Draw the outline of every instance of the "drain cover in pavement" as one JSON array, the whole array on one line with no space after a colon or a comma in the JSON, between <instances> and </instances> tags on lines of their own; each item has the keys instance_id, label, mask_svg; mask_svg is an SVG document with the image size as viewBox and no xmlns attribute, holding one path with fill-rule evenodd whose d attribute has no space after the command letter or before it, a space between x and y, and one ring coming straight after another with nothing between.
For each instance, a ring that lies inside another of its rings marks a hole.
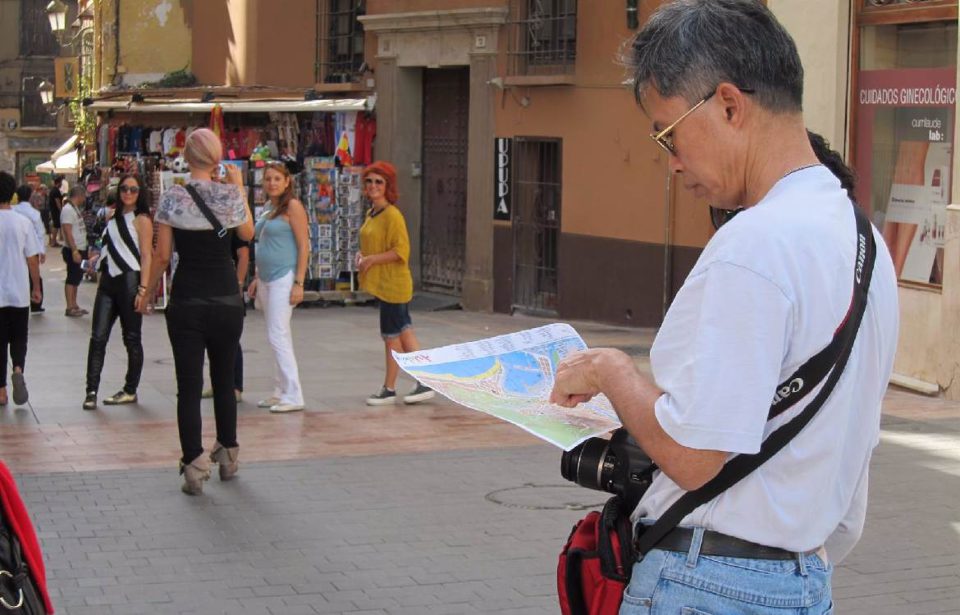
<instances>
[{"instance_id":1,"label":"drain cover in pavement","mask_svg":"<svg viewBox=\"0 0 960 615\"><path fill-rule=\"evenodd\" d=\"M549 484L545 485L528 483L521 486L506 488L490 492L484 498L493 503L507 507L534 510L584 510L602 507L606 499L602 493L590 490L571 484Z\"/></svg>"}]
</instances>

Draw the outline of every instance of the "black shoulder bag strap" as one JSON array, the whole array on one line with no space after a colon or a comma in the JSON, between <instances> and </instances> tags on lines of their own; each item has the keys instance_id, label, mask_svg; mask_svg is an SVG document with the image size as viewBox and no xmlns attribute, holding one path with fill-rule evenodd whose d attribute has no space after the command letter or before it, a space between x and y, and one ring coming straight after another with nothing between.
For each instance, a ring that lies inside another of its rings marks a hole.
<instances>
[{"instance_id":1,"label":"black shoulder bag strap","mask_svg":"<svg viewBox=\"0 0 960 615\"><path fill-rule=\"evenodd\" d=\"M226 236L227 231L222 225L209 208L194 186L185 183L184 187L194 200L201 212L211 225L219 238Z\"/></svg>"},{"instance_id":2,"label":"black shoulder bag strap","mask_svg":"<svg viewBox=\"0 0 960 615\"><path fill-rule=\"evenodd\" d=\"M855 267L853 296L848 312L829 345L805 363L777 389L767 420L780 414L820 383L826 376L826 381L820 391L798 415L770 434L763 443L759 452L751 455L738 455L726 463L717 476L699 489L685 493L651 526L645 529L636 541L636 552L640 559L652 549L690 513L737 483L763 464L788 444L813 418L829 396L840 378L851 353L854 341L864 313L876 254L876 247L870 222L858 207L854 206L857 231L857 254Z\"/></svg>"}]
</instances>

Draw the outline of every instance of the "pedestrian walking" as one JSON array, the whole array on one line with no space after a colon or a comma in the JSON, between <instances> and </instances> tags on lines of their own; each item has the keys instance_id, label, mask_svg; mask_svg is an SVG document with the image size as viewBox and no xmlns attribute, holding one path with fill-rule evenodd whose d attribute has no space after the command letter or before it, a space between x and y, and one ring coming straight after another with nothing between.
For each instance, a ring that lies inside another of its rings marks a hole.
<instances>
[{"instance_id":1,"label":"pedestrian walking","mask_svg":"<svg viewBox=\"0 0 960 615\"><path fill-rule=\"evenodd\" d=\"M80 264L87 258L88 248L87 232L82 213L86 197L86 192L83 186L77 185L70 189L68 201L63 205L60 217L60 224L62 228L65 244L62 248L62 255L67 271L64 288L66 304L65 315L69 317L77 317L85 315L89 312L79 307L77 302L78 288L83 278L83 270Z\"/></svg>"},{"instance_id":2,"label":"pedestrian walking","mask_svg":"<svg viewBox=\"0 0 960 615\"><path fill-rule=\"evenodd\" d=\"M61 247L59 242L61 229L61 214L64 199L62 189L64 178L61 174L53 177L48 196L48 207L51 222L50 237L50 247Z\"/></svg>"},{"instance_id":3,"label":"pedestrian walking","mask_svg":"<svg viewBox=\"0 0 960 615\"><path fill-rule=\"evenodd\" d=\"M142 314L135 309L136 297L146 292L152 256L153 230L145 190L137 175L123 175L118 186L119 198L118 211L110 220L103 231L101 253L98 268L101 273L95 299L87 361L86 394L82 406L84 410L94 410L97 406L97 398L107 345L112 328L119 318L123 341L127 354L127 368L124 387L103 401L106 406L137 403L137 390L143 366L143 350L141 338Z\"/></svg>"},{"instance_id":4,"label":"pedestrian walking","mask_svg":"<svg viewBox=\"0 0 960 615\"><path fill-rule=\"evenodd\" d=\"M393 356L393 352L413 352L421 348L413 330L408 307L413 295L413 284L409 264L410 244L404 217L396 205L398 198L395 167L388 162L376 161L363 170L362 177L366 195L371 205L360 231L360 249L356 261L361 287L379 300L380 330L385 348L385 379L380 391L367 398L366 403L372 406L393 404L396 400L396 382L400 369ZM433 398L434 391L422 384L418 383L402 400L409 405Z\"/></svg>"},{"instance_id":5,"label":"pedestrian walking","mask_svg":"<svg viewBox=\"0 0 960 615\"><path fill-rule=\"evenodd\" d=\"M852 202L841 181L818 161L802 120L803 70L794 40L760 0L679 0L661 5L631 43L629 53L636 99L653 124L652 140L663 150L669 170L698 195L720 209L744 209L715 232L672 303L650 351L652 379L638 371L632 358L617 349L594 349L569 355L558 366L551 401L569 407L604 393L628 431L656 466L651 483L632 512L639 554L623 598L620 615L675 611L685 606L697 612L773 614L796 608L810 615L832 613L831 580L834 565L848 554L861 536L865 516L870 457L879 440L881 404L893 367L898 331L897 281L892 260L880 234Z\"/></svg>"},{"instance_id":6,"label":"pedestrian walking","mask_svg":"<svg viewBox=\"0 0 960 615\"><path fill-rule=\"evenodd\" d=\"M50 234L50 218L48 204L49 195L47 186L41 183L33 190L30 201L32 205L41 215L41 219L43 223L45 231L45 246L47 241L46 237Z\"/></svg>"},{"instance_id":7,"label":"pedestrian walking","mask_svg":"<svg viewBox=\"0 0 960 615\"><path fill-rule=\"evenodd\" d=\"M16 192L17 198L17 204L13 206L13 210L27 218L31 223L33 229L38 241L38 245L40 249L39 258L39 265L45 264L45 252L46 234L41 214L32 203L33 188L25 184L18 187ZM36 303L31 300L30 307L30 313L40 313L45 311L41 303ZM33 282L31 277L30 291L32 295L33 287ZM40 282L41 298L43 289L41 277Z\"/></svg>"},{"instance_id":8,"label":"pedestrian walking","mask_svg":"<svg viewBox=\"0 0 960 615\"><path fill-rule=\"evenodd\" d=\"M36 236L30 221L20 214L12 211L11 204L16 188L15 178L8 173L0 171L0 406L8 405L7 377L8 351L12 370L11 377L13 402L17 405L24 405L29 399L24 374L28 337L29 307L31 300L39 303L43 296L39 282L39 255L42 249L42 242L38 245ZM33 283L33 290L29 291L31 279Z\"/></svg>"},{"instance_id":9,"label":"pedestrian walking","mask_svg":"<svg viewBox=\"0 0 960 615\"><path fill-rule=\"evenodd\" d=\"M256 274L248 289L250 298L259 297L267 327L267 338L274 358L274 387L272 396L258 402L258 407L269 408L270 412L279 413L304 410L304 401L294 349L291 322L293 308L303 301L304 282L309 254L308 223L306 211L301 202L294 197L291 173L283 163L269 163L264 170L263 187L269 199L269 204L255 226L256 254Z\"/></svg>"},{"instance_id":10,"label":"pedestrian walking","mask_svg":"<svg viewBox=\"0 0 960 615\"><path fill-rule=\"evenodd\" d=\"M163 194L156 217L157 243L146 293L137 297L137 311L145 312L161 277L169 265L174 242L179 258L165 315L168 333L174 356L178 394L177 413L181 450L180 471L184 478L183 491L190 495L202 494L203 482L209 479L211 462L218 463L221 481L231 479L238 470L237 403L233 389L233 372L236 352L243 327L243 303L231 254L228 229L235 229L241 239L249 241L253 235L253 220L248 210L241 173L235 166L227 165L227 183L214 182L211 175L223 156L220 138L209 129L198 129L185 140L184 157L190 168L190 177L186 185L172 187ZM201 405L204 352L210 357L210 371L213 388L217 440L209 457L203 457Z\"/></svg>"}]
</instances>

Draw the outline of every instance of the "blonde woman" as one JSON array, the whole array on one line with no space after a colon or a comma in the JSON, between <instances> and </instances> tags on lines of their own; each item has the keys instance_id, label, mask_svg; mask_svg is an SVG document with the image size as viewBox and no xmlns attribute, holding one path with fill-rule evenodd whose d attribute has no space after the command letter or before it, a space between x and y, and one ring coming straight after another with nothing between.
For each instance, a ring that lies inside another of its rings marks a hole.
<instances>
[{"instance_id":1,"label":"blonde woman","mask_svg":"<svg viewBox=\"0 0 960 615\"><path fill-rule=\"evenodd\" d=\"M274 364L274 390L272 396L257 403L275 413L300 411L304 409L304 401L293 344L291 321L293 308L303 301L303 287L309 255L308 222L306 211L301 202L293 197L292 175L283 163L270 163L264 168L263 187L269 199L268 207L256 224L255 230L256 248L256 277L247 288L251 299L259 296L267 327L267 338L273 352Z\"/></svg>"},{"instance_id":2,"label":"blonde woman","mask_svg":"<svg viewBox=\"0 0 960 615\"><path fill-rule=\"evenodd\" d=\"M168 333L174 356L177 384L177 416L182 455L179 469L184 477L182 490L189 495L202 494L203 482L209 479L211 462L218 463L220 480L230 480L238 470L237 403L233 386L235 356L243 326L244 308L235 267L232 258L230 228L243 240L251 240L254 230L239 169L228 164L226 183L213 182L212 173L222 158L221 140L211 130L199 129L190 134L185 143L184 157L190 167L190 178L185 186L175 186L163 194L156 217L158 228L157 244L147 287L137 298L137 311L145 312L158 282L169 264L174 243L179 257L178 265L165 315ZM209 458L203 455L201 408L204 353L209 355L217 439Z\"/></svg>"}]
</instances>

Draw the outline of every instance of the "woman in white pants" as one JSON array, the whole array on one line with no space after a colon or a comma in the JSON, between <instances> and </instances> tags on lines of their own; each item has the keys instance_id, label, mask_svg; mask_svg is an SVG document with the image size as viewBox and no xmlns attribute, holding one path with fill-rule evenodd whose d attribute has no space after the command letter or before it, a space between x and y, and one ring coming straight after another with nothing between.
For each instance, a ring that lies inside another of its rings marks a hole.
<instances>
[{"instance_id":1,"label":"woman in white pants","mask_svg":"<svg viewBox=\"0 0 960 615\"><path fill-rule=\"evenodd\" d=\"M308 226L307 214L301 202L293 197L292 176L283 163L269 163L264 170L263 187L269 199L268 207L256 224L255 230L256 250L256 277L247 289L251 299L258 296L266 321L267 335L275 360L275 376L273 396L258 402L258 406L276 413L299 411L304 409L304 401L293 344L291 321L293 308L303 300L303 286L309 255Z\"/></svg>"}]
</instances>

